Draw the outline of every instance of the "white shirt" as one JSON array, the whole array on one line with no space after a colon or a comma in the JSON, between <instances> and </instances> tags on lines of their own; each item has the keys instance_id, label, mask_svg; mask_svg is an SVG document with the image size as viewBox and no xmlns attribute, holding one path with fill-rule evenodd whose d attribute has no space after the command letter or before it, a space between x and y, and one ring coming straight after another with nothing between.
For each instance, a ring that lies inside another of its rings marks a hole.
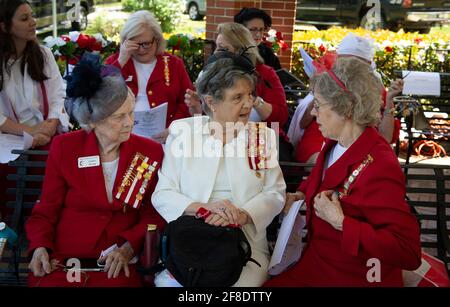
<instances>
[{"instance_id":1,"label":"white shirt","mask_svg":"<svg viewBox=\"0 0 450 307\"><path fill-rule=\"evenodd\" d=\"M20 59L12 66L11 75L4 73L4 81L3 88L0 92L0 125L3 125L7 118L28 125L34 125L44 120L43 109L44 100L41 91L40 82L33 81L27 72L28 66L26 63L23 76L20 70ZM61 124L58 131L67 131L67 127L69 123L69 119L64 110L65 84L62 78L55 60L49 48L40 46L44 53L44 74L49 78L43 82L46 90L49 106L49 110L48 119L55 118L60 120Z\"/></svg>"},{"instance_id":2,"label":"white shirt","mask_svg":"<svg viewBox=\"0 0 450 307\"><path fill-rule=\"evenodd\" d=\"M113 161L109 162L102 162L102 166L106 189L108 200L111 204L113 200L113 189L117 171L118 167L119 158L118 158Z\"/></svg>"},{"instance_id":3,"label":"white shirt","mask_svg":"<svg viewBox=\"0 0 450 307\"><path fill-rule=\"evenodd\" d=\"M210 198L207 203L209 203L221 200L227 199L233 203L233 197L231 192L231 188L225 163L226 163L226 159L222 156L219 161L219 165L215 181L212 192Z\"/></svg>"},{"instance_id":4,"label":"white shirt","mask_svg":"<svg viewBox=\"0 0 450 307\"><path fill-rule=\"evenodd\" d=\"M342 146L338 143L336 143L336 144L328 154L327 157L326 169L332 166L345 152L348 148Z\"/></svg>"},{"instance_id":5,"label":"white shirt","mask_svg":"<svg viewBox=\"0 0 450 307\"><path fill-rule=\"evenodd\" d=\"M132 59L136 70L138 81L138 93L136 99L135 111L146 111L150 110L150 108L147 93L147 85L151 75L156 65L156 59L148 64L141 63Z\"/></svg>"}]
</instances>

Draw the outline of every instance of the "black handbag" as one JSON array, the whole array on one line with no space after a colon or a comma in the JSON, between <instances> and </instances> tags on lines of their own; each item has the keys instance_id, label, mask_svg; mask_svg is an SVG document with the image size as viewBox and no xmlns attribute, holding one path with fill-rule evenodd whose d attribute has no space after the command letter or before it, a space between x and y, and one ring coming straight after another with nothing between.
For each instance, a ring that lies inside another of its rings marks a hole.
<instances>
[{"instance_id":1,"label":"black handbag","mask_svg":"<svg viewBox=\"0 0 450 307\"><path fill-rule=\"evenodd\" d=\"M186 287L223 287L232 286L239 278L243 268L249 260L259 265L255 260L251 258L251 247L241 228L239 227L223 227L210 225L195 216L181 216L176 220L169 223L166 227L161 239L162 253L162 259L164 266L174 277L180 284Z\"/></svg>"}]
</instances>

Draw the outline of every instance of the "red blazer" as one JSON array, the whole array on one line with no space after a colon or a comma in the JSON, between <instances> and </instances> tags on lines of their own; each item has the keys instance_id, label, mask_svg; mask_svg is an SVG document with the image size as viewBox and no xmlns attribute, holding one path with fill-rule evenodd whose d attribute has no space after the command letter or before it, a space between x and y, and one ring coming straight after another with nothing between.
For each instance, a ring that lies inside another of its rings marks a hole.
<instances>
[{"instance_id":1,"label":"red blazer","mask_svg":"<svg viewBox=\"0 0 450 307\"><path fill-rule=\"evenodd\" d=\"M138 210L128 207L124 214L122 203L114 199L112 204L108 202L103 174L101 165L94 167L78 168L78 158L99 155L97 139L94 132L77 131L55 137L53 141L47 161L46 172L41 197L34 207L32 213L25 226L31 252L38 247L45 247L53 251L53 255L63 258L71 257L88 258L97 258L101 251L116 243L120 246L128 240L136 253L142 250L145 231L148 224L157 224L161 230L164 225L163 220L151 205L150 197L156 185L157 176L153 177L151 184L144 197L144 203ZM161 163L163 156L161 145L150 140L132 134L129 140L121 144L118 170L114 185L113 195L121 181L124 173L128 167L136 152L140 152L154 161Z\"/></svg>"},{"instance_id":2,"label":"red blazer","mask_svg":"<svg viewBox=\"0 0 450 307\"><path fill-rule=\"evenodd\" d=\"M272 112L270 116L264 121L268 123L275 122L279 122L280 126L280 130L282 130L288 119L288 110L285 93L282 85L279 78L274 69L264 64L256 64L256 70L259 75L258 82L256 86L256 91L257 95L264 99L264 101L272 105Z\"/></svg>"},{"instance_id":3,"label":"red blazer","mask_svg":"<svg viewBox=\"0 0 450 307\"><path fill-rule=\"evenodd\" d=\"M301 259L293 268L270 281L267 285L290 286L403 286L401 269L414 270L421 264L420 230L418 222L405 201L405 179L397 159L389 145L374 128L367 128L356 142L327 170L322 181L326 155L337 142L328 140L320 154L316 165L307 180L300 186L300 190L306 194L308 241ZM347 194L340 201L345 216L342 231L336 230L328 223L316 216L313 209L314 197L320 192L326 190L342 190L344 182L369 154L373 157L373 162L363 169L350 186ZM366 276L373 265L366 266L370 258L378 258L381 265L381 282L368 283Z\"/></svg>"},{"instance_id":4,"label":"red blazer","mask_svg":"<svg viewBox=\"0 0 450 307\"><path fill-rule=\"evenodd\" d=\"M158 55L156 65L151 75L146 88L149 103L151 108L155 107L168 101L168 111L166 123L167 128L172 121L190 116L189 111L184 101L184 96L187 88L194 90L194 88L185 68L183 61L176 56L165 53L162 55ZM136 96L138 92L138 77L132 58L121 68L118 59L119 54L117 53L108 58L104 63L113 65L121 69L122 74L128 85ZM169 85L166 84L165 67L163 56L168 56L169 78Z\"/></svg>"}]
</instances>

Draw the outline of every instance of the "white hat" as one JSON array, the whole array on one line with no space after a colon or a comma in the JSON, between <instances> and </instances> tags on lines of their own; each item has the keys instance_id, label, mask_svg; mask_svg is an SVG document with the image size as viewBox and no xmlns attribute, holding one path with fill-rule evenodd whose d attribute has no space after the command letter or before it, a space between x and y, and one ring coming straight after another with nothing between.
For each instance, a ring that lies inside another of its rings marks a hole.
<instances>
[{"instance_id":1,"label":"white hat","mask_svg":"<svg viewBox=\"0 0 450 307\"><path fill-rule=\"evenodd\" d=\"M373 39L367 37L363 37L357 36L350 32L346 37L344 37L337 49L337 55L352 55L360 57L370 62L372 62L375 52Z\"/></svg>"}]
</instances>

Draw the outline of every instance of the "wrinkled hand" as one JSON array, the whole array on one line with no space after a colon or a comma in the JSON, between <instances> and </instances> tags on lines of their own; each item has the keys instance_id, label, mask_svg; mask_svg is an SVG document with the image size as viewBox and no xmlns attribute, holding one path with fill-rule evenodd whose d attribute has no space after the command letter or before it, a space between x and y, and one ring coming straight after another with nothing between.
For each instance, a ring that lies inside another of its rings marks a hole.
<instances>
[{"instance_id":1,"label":"wrinkled hand","mask_svg":"<svg viewBox=\"0 0 450 307\"><path fill-rule=\"evenodd\" d=\"M169 134L169 130L167 129L166 129L162 132L152 136L152 140L153 139L161 144L165 144L167 138Z\"/></svg>"},{"instance_id":2,"label":"wrinkled hand","mask_svg":"<svg viewBox=\"0 0 450 307\"><path fill-rule=\"evenodd\" d=\"M128 241L120 247L116 249L111 252L106 256L98 259L98 263L105 263L104 271L108 273L108 278L117 278L121 270L123 269L126 277L129 277L130 275L128 264L131 259L132 259L134 252Z\"/></svg>"},{"instance_id":3,"label":"wrinkled hand","mask_svg":"<svg viewBox=\"0 0 450 307\"><path fill-rule=\"evenodd\" d=\"M202 114L202 110L201 101L199 95L194 91L190 89L186 89L185 98L185 103L189 109L195 111L192 113L197 114Z\"/></svg>"},{"instance_id":4,"label":"wrinkled hand","mask_svg":"<svg viewBox=\"0 0 450 307\"><path fill-rule=\"evenodd\" d=\"M214 213L209 217L216 215L225 220L230 224L239 224L240 220L239 219L241 212L242 211L228 200L222 200L206 204L205 208ZM212 224L208 218L204 221L210 224ZM220 222L219 218L214 218L213 222L214 221Z\"/></svg>"},{"instance_id":5,"label":"wrinkled hand","mask_svg":"<svg viewBox=\"0 0 450 307\"><path fill-rule=\"evenodd\" d=\"M390 105L393 106L393 99L395 97L401 93L403 89L404 84L404 80L402 79L398 79L394 81L392 81L387 93L387 103L392 102Z\"/></svg>"},{"instance_id":6,"label":"wrinkled hand","mask_svg":"<svg viewBox=\"0 0 450 307\"><path fill-rule=\"evenodd\" d=\"M34 276L38 277L42 277L46 274L50 274L52 271L52 266L50 262L48 253L45 247L39 247L34 250L32 258L30 263L27 267L33 272Z\"/></svg>"},{"instance_id":7,"label":"wrinkled hand","mask_svg":"<svg viewBox=\"0 0 450 307\"><path fill-rule=\"evenodd\" d=\"M316 195L314 199L314 204L315 214L320 218L332 225L336 229L342 231L344 216L342 208L339 201L337 193L334 193L334 191L328 190L329 191L324 191Z\"/></svg>"},{"instance_id":8,"label":"wrinkled hand","mask_svg":"<svg viewBox=\"0 0 450 307\"><path fill-rule=\"evenodd\" d=\"M228 220L228 219L222 217L221 215L212 213L205 219L205 223L215 226L220 226L224 227L229 225L230 223Z\"/></svg>"},{"instance_id":9,"label":"wrinkled hand","mask_svg":"<svg viewBox=\"0 0 450 307\"><path fill-rule=\"evenodd\" d=\"M293 203L296 201L304 199L305 197L304 193L300 191L295 192L297 193L287 193L286 197L286 201L285 205L283 209L283 213L286 215L289 211Z\"/></svg>"},{"instance_id":10,"label":"wrinkled hand","mask_svg":"<svg viewBox=\"0 0 450 307\"><path fill-rule=\"evenodd\" d=\"M54 136L56 132L59 121L58 119L49 119L47 120L46 120L40 124L39 133L45 134L46 135L50 137Z\"/></svg>"},{"instance_id":11,"label":"wrinkled hand","mask_svg":"<svg viewBox=\"0 0 450 307\"><path fill-rule=\"evenodd\" d=\"M32 147L33 148L41 146L43 146L49 143L51 139L52 138L46 135L47 134L38 133L33 136L33 140Z\"/></svg>"},{"instance_id":12,"label":"wrinkled hand","mask_svg":"<svg viewBox=\"0 0 450 307\"><path fill-rule=\"evenodd\" d=\"M139 47L138 43L132 40L125 40L122 45L121 44L120 51L118 61L121 67L123 67L128 61L131 57L135 51L137 51Z\"/></svg>"}]
</instances>

